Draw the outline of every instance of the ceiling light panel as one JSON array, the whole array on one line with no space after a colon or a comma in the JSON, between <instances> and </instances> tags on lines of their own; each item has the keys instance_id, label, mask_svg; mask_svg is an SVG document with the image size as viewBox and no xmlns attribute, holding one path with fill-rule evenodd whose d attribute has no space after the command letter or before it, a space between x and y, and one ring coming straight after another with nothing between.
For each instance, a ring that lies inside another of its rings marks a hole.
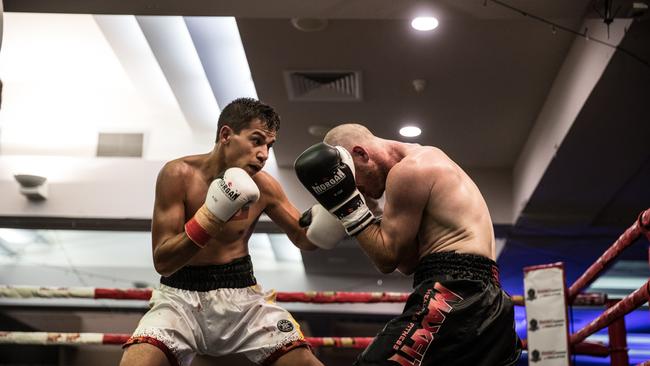
<instances>
[{"instance_id":1,"label":"ceiling light panel","mask_svg":"<svg viewBox=\"0 0 650 366\"><path fill-rule=\"evenodd\" d=\"M219 115L220 111L193 43L187 27L182 17L176 16L137 16L136 18L178 102L182 111L193 130L204 131L215 131L215 121Z\"/></svg>"},{"instance_id":2,"label":"ceiling light panel","mask_svg":"<svg viewBox=\"0 0 650 366\"><path fill-rule=\"evenodd\" d=\"M399 131L400 135L404 136L405 137L415 137L420 135L421 133L421 129L415 126L403 126Z\"/></svg>"},{"instance_id":3,"label":"ceiling light panel","mask_svg":"<svg viewBox=\"0 0 650 366\"><path fill-rule=\"evenodd\" d=\"M413 28L419 31L430 31L438 27L439 23L437 19L434 17L417 17L412 20L411 25Z\"/></svg>"},{"instance_id":4,"label":"ceiling light panel","mask_svg":"<svg viewBox=\"0 0 650 366\"><path fill-rule=\"evenodd\" d=\"M248 97L257 98L257 94L236 22L235 17L185 17L184 19L208 80L219 106L224 107L233 100L240 97Z\"/></svg>"}]
</instances>

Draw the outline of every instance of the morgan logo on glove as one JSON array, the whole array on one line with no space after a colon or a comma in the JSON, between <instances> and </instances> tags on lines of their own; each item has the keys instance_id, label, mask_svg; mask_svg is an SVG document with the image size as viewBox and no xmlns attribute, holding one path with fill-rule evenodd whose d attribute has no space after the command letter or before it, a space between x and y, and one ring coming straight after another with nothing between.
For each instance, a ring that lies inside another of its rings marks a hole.
<instances>
[{"instance_id":1,"label":"morgan logo on glove","mask_svg":"<svg viewBox=\"0 0 650 366\"><path fill-rule=\"evenodd\" d=\"M240 192L236 190L231 188L230 185L232 183L226 183L226 181L221 179L218 183L218 184L221 190L231 201L235 201L240 195L241 194ZM214 200L214 195L213 198Z\"/></svg>"},{"instance_id":2,"label":"morgan logo on glove","mask_svg":"<svg viewBox=\"0 0 650 366\"><path fill-rule=\"evenodd\" d=\"M293 325L289 320L283 319L278 321L277 326L278 329L283 332L289 332L293 330L294 329Z\"/></svg>"},{"instance_id":3,"label":"morgan logo on glove","mask_svg":"<svg viewBox=\"0 0 650 366\"><path fill-rule=\"evenodd\" d=\"M322 194L332 188L333 188L346 178L345 173L341 169L337 169L337 170L333 177L327 181L321 184L316 184L311 187L314 193L318 194Z\"/></svg>"}]
</instances>

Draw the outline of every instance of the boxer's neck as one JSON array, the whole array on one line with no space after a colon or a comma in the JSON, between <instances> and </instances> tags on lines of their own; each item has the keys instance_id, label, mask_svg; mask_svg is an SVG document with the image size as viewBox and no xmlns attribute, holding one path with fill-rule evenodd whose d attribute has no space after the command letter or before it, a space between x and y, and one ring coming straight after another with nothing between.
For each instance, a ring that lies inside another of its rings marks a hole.
<instances>
[{"instance_id":1,"label":"boxer's neck","mask_svg":"<svg viewBox=\"0 0 650 366\"><path fill-rule=\"evenodd\" d=\"M226 169L228 168L225 160L225 156L224 152L221 147L220 144L216 144L212 151L206 155L206 157L201 167L201 171L202 171L207 181L210 182L213 180Z\"/></svg>"},{"instance_id":2,"label":"boxer's neck","mask_svg":"<svg viewBox=\"0 0 650 366\"><path fill-rule=\"evenodd\" d=\"M405 157L415 148L416 148L420 145L416 144L404 143L400 142L391 140L383 140L384 150L386 153L386 160L389 170L393 166L401 161Z\"/></svg>"}]
</instances>

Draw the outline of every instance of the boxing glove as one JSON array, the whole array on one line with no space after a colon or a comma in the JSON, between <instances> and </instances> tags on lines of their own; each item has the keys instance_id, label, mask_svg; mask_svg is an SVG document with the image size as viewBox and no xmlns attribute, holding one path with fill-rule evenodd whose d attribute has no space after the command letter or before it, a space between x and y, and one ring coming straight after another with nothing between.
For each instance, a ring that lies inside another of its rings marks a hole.
<instances>
[{"instance_id":1,"label":"boxing glove","mask_svg":"<svg viewBox=\"0 0 650 366\"><path fill-rule=\"evenodd\" d=\"M338 219L329 212L320 204L316 204L311 208L303 213L299 221L300 227L307 227L306 236L310 242L322 249L332 249L342 240L347 236L346 230Z\"/></svg>"},{"instance_id":2,"label":"boxing glove","mask_svg":"<svg viewBox=\"0 0 650 366\"><path fill-rule=\"evenodd\" d=\"M219 230L219 226L228 221L241 209L246 208L249 204L258 200L260 195L258 187L249 175L242 168L230 168L225 171L223 175L214 180L210 185L208 189L205 202L194 215L185 225L185 231L188 237L200 247L204 247L207 243Z\"/></svg>"},{"instance_id":3,"label":"boxing glove","mask_svg":"<svg viewBox=\"0 0 650 366\"><path fill-rule=\"evenodd\" d=\"M355 236L373 222L374 216L368 208L362 196L356 187L354 176L354 166L352 158L347 150L339 146L334 147L325 143L318 143L304 151L297 159L294 164L294 168L300 181L321 205L340 220L349 236Z\"/></svg>"}]
</instances>

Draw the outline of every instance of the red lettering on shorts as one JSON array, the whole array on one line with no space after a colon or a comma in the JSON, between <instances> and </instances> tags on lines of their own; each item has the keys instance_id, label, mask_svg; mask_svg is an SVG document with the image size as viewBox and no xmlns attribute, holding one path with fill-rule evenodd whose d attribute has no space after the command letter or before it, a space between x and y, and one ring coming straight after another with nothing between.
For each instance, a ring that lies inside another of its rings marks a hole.
<instances>
[{"instance_id":1,"label":"red lettering on shorts","mask_svg":"<svg viewBox=\"0 0 650 366\"><path fill-rule=\"evenodd\" d=\"M431 301L429 305L429 311L422 321L421 324L424 329L431 331L438 326L444 322L445 318L444 314L437 308L433 307L433 301Z\"/></svg>"},{"instance_id":2,"label":"red lettering on shorts","mask_svg":"<svg viewBox=\"0 0 650 366\"><path fill-rule=\"evenodd\" d=\"M434 300L437 304L436 307L448 313L451 311L452 307L447 301L453 302L457 302L463 300L463 298L455 293L449 290L441 284L437 282L434 287L437 292L434 296Z\"/></svg>"},{"instance_id":3,"label":"red lettering on shorts","mask_svg":"<svg viewBox=\"0 0 650 366\"><path fill-rule=\"evenodd\" d=\"M399 348L404 340L408 335L408 334L415 324L413 323L409 323L409 324L402 333L396 342L393 346L394 351L395 350L399 350Z\"/></svg>"},{"instance_id":4,"label":"red lettering on shorts","mask_svg":"<svg viewBox=\"0 0 650 366\"><path fill-rule=\"evenodd\" d=\"M397 353L394 354L394 355L389 358L389 360L393 361L403 366L412 366L419 365L419 361L417 364L412 363L415 361L409 360L408 360Z\"/></svg>"},{"instance_id":5,"label":"red lettering on shorts","mask_svg":"<svg viewBox=\"0 0 650 366\"><path fill-rule=\"evenodd\" d=\"M434 284L435 293L431 299L430 295L430 290L425 294L423 308L416 314L421 314L425 307L428 311L420 323L421 328L419 328L411 335L409 344L404 343L404 333L408 333L413 327L413 323L409 324L393 347L397 352L391 356L388 360L393 361L403 366L419 366L434 338L434 334L438 333L446 318L445 313L449 313L454 309L449 303L455 303L464 299L455 293L449 290L440 283Z\"/></svg>"}]
</instances>

